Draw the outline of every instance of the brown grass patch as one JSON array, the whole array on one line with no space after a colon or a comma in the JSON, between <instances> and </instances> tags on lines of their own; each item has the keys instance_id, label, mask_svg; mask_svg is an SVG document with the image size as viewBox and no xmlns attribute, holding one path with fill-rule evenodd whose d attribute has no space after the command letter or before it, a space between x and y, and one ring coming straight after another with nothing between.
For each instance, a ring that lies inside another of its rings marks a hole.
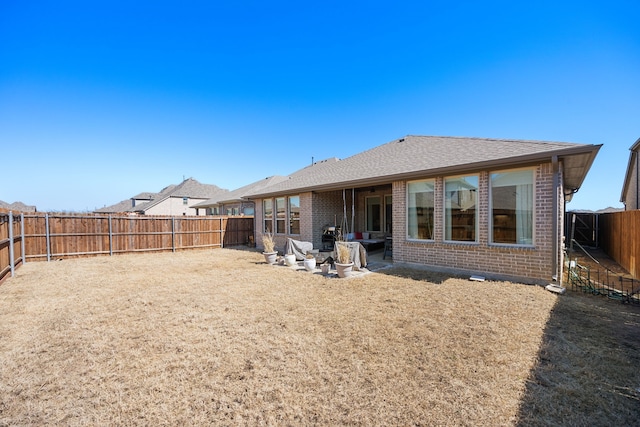
<instances>
[{"instance_id":1,"label":"brown grass patch","mask_svg":"<svg viewBox=\"0 0 640 427\"><path fill-rule=\"evenodd\" d=\"M639 418L638 309L575 294L558 297L538 287L496 282L474 282L426 272L395 269L342 280L264 263L263 255L252 251L216 250L90 258L47 263L28 263L0 288L0 425L66 424L201 425L259 424L276 425L492 425L582 423L584 410L592 424L629 424Z\"/></svg>"}]
</instances>

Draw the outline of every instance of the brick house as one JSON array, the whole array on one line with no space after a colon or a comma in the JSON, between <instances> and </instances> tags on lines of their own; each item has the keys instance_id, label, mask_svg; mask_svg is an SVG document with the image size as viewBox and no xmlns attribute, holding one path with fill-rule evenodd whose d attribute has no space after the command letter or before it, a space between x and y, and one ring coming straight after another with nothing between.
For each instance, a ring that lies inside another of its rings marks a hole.
<instances>
[{"instance_id":1,"label":"brick house","mask_svg":"<svg viewBox=\"0 0 640 427\"><path fill-rule=\"evenodd\" d=\"M406 136L344 159L330 159L315 163L292 174L289 179L246 196L255 201L256 240L260 246L262 232L272 229L281 250L287 237L312 242L315 248L321 248L323 230L329 226L340 226L350 232L367 232L373 237L393 236L393 263L419 264L438 270L535 283L547 283L555 277L561 278L563 255L563 221L565 204L580 187L601 146L558 142L448 137Z\"/></svg>"},{"instance_id":2,"label":"brick house","mask_svg":"<svg viewBox=\"0 0 640 427\"><path fill-rule=\"evenodd\" d=\"M640 160L639 154L640 148L640 137L630 148L630 153L629 160L626 172L620 201L625 205L625 210L636 210L640 209L640 199L639 195L640 191L640 176L639 172Z\"/></svg>"}]
</instances>

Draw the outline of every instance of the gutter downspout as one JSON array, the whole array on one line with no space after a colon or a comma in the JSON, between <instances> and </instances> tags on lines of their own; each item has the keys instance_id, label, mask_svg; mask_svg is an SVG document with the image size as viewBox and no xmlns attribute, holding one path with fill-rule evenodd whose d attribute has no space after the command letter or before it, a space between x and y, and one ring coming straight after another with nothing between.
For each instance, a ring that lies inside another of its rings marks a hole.
<instances>
[{"instance_id":1,"label":"gutter downspout","mask_svg":"<svg viewBox=\"0 0 640 427\"><path fill-rule=\"evenodd\" d=\"M559 170L558 155L552 156L553 178L553 192L554 192L552 204L552 249L551 278L557 280L561 278L558 272L558 252L559 248L558 241L558 212L559 182Z\"/></svg>"},{"instance_id":2,"label":"gutter downspout","mask_svg":"<svg viewBox=\"0 0 640 427\"><path fill-rule=\"evenodd\" d=\"M638 153L636 150L636 205L635 209L640 209L640 200L638 200L638 197L640 197L640 188L637 187L640 185L640 171L638 168L640 165L640 159L638 159Z\"/></svg>"}]
</instances>

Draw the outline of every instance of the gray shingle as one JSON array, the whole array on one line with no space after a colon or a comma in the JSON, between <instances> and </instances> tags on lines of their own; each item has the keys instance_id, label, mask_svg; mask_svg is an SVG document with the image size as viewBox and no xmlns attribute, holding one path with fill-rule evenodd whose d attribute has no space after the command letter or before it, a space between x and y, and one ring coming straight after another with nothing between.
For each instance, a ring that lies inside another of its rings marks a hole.
<instances>
[{"instance_id":1,"label":"gray shingle","mask_svg":"<svg viewBox=\"0 0 640 427\"><path fill-rule=\"evenodd\" d=\"M579 147L588 147L583 144L560 142L497 139L458 137L417 136L410 135L365 151L341 160L335 159L316 163L291 174L287 180L268 188L268 191L258 191L246 195L252 197L306 190L353 185L362 182L380 180L380 182L394 178L409 177L413 174L423 174L436 173L440 171L479 167L486 164L516 162L520 159L546 156Z\"/></svg>"}]
</instances>

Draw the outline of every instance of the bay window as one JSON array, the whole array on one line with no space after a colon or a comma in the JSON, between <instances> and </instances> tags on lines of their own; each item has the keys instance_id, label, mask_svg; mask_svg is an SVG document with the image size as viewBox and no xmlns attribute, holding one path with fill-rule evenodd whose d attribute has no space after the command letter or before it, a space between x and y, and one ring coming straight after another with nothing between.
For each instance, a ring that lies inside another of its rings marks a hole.
<instances>
[{"instance_id":1,"label":"bay window","mask_svg":"<svg viewBox=\"0 0 640 427\"><path fill-rule=\"evenodd\" d=\"M291 196L289 197L279 197L272 199L263 199L263 213L264 231L270 231L275 234L300 234L300 196Z\"/></svg>"}]
</instances>

